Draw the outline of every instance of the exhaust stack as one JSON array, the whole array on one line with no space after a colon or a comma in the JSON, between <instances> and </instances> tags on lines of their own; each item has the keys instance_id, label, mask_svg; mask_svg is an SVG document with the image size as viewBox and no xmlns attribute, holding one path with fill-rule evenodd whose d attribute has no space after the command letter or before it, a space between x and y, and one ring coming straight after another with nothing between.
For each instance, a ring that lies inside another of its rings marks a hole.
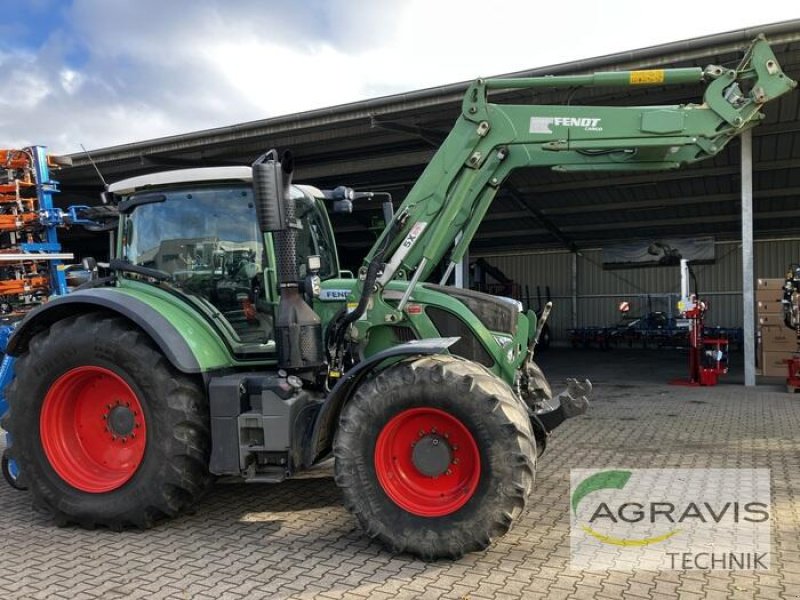
<instances>
[{"instance_id":1,"label":"exhaust stack","mask_svg":"<svg viewBox=\"0 0 800 600\"><path fill-rule=\"evenodd\" d=\"M275 247L280 298L275 318L275 339L278 355L278 367L290 371L310 371L323 366L325 362L323 349L321 319L304 300L299 289L299 275L297 269L297 240L299 225L296 219L296 207L291 188L293 169L293 159L290 152L285 151L278 162L276 150L271 150L253 164L253 185L258 221L262 232L273 232Z\"/></svg>"}]
</instances>

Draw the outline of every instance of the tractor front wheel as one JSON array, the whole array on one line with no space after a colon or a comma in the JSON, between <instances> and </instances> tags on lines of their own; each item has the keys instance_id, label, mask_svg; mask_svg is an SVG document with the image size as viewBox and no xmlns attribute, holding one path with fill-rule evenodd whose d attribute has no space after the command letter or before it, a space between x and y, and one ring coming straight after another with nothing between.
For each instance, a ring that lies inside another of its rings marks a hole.
<instances>
[{"instance_id":1,"label":"tractor front wheel","mask_svg":"<svg viewBox=\"0 0 800 600\"><path fill-rule=\"evenodd\" d=\"M481 366L458 357L442 355L417 359L392 366L363 384L343 410L334 444L336 482L343 491L345 504L370 536L378 538L396 552L408 552L427 560L460 557L463 553L486 548L492 539L505 534L524 509L533 484L536 458L535 443L525 405L517 399L509 387Z\"/></svg>"},{"instance_id":2,"label":"tractor front wheel","mask_svg":"<svg viewBox=\"0 0 800 600\"><path fill-rule=\"evenodd\" d=\"M199 381L175 370L143 332L122 318L96 313L61 320L33 338L26 353L15 364L16 377L8 389L9 404L8 427L14 437L14 452L37 506L51 513L59 524L75 523L87 527L101 525L116 529L132 526L146 528L161 518L174 516L194 503L209 486L211 478L207 468L210 446L207 403Z\"/></svg>"}]
</instances>

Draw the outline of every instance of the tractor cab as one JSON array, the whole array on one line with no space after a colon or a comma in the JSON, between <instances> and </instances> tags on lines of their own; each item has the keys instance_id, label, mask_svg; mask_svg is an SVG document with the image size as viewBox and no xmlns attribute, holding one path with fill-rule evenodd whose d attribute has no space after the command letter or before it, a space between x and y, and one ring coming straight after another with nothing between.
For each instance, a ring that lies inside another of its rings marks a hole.
<instances>
[{"instance_id":1,"label":"tractor cab","mask_svg":"<svg viewBox=\"0 0 800 600\"><path fill-rule=\"evenodd\" d=\"M123 278L149 280L141 274L151 271L159 281L173 288L203 312L213 317L237 348L255 350L274 350L274 308L278 300L275 272L276 259L271 234L262 234L258 226L249 167L220 167L178 170L135 177L112 184L109 189L119 200L120 238L117 250L118 259L134 267L140 267L139 273L121 271ZM319 256L319 263L314 265L315 275L323 280L339 276L339 267L333 234L320 191L310 186L291 186L299 226L297 245L297 272L302 280L308 274L308 256Z\"/></svg>"}]
</instances>

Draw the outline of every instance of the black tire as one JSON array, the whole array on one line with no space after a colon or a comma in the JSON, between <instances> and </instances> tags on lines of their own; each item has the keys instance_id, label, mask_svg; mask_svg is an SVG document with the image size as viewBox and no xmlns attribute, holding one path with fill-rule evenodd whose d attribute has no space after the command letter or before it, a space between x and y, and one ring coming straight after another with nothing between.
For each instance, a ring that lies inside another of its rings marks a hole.
<instances>
[{"instance_id":1,"label":"black tire","mask_svg":"<svg viewBox=\"0 0 800 600\"><path fill-rule=\"evenodd\" d=\"M523 393L523 397L526 401L531 400L530 408L535 410L540 408L537 403L551 400L553 396L551 387L544 373L535 361L530 361L527 372L529 380L529 388L534 396L529 399Z\"/></svg>"},{"instance_id":2,"label":"black tire","mask_svg":"<svg viewBox=\"0 0 800 600\"><path fill-rule=\"evenodd\" d=\"M536 458L535 442L526 408L506 384L479 365L454 356L438 355L401 363L388 368L362 385L343 410L334 442L336 484L342 489L345 505L356 517L369 536L380 540L394 551L411 553L425 560L460 557L463 553L485 549L494 538L504 535L524 510L534 482ZM474 492L462 507L449 514L431 517L412 514L391 500L378 479L375 454L379 434L393 418L404 411L416 408L438 409L459 420L471 434L477 446L480 459L480 476Z\"/></svg>"},{"instance_id":3,"label":"black tire","mask_svg":"<svg viewBox=\"0 0 800 600\"><path fill-rule=\"evenodd\" d=\"M11 457L8 449L5 449L2 454L1 464L2 470L2 474L7 483L13 488L20 491L25 491L27 488L24 483L24 479L17 467L17 473L12 473L11 462Z\"/></svg>"},{"instance_id":4,"label":"black tire","mask_svg":"<svg viewBox=\"0 0 800 600\"><path fill-rule=\"evenodd\" d=\"M35 506L51 514L59 525L74 523L90 529L99 525L118 530L128 527L148 528L162 518L175 516L193 505L208 488L212 480L208 470L210 443L208 408L201 381L176 371L143 332L122 318L100 313L91 313L59 321L32 339L28 351L19 358L15 366L16 376L8 389L9 411L6 424L14 439L14 453L32 494ZM79 367L107 369L122 379L130 387L142 409L146 434L142 459L128 480L114 489L100 493L91 493L70 484L57 473L44 451L40 431L40 418L45 397L53 384L64 374Z\"/></svg>"}]
</instances>

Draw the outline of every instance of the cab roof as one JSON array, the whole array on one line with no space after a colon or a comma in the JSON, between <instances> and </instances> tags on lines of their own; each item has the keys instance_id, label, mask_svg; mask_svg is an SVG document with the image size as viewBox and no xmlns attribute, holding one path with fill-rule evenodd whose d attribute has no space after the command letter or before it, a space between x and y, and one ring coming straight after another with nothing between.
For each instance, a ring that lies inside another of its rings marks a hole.
<instances>
[{"instance_id":1,"label":"cab roof","mask_svg":"<svg viewBox=\"0 0 800 600\"><path fill-rule=\"evenodd\" d=\"M253 180L251 167L245 166L225 166L223 167L213 167L181 169L148 174L125 179L113 183L108 186L108 191L120 196L128 195L145 188L165 186L184 183L223 182L235 181L249 183ZM318 198L322 198L323 194L318 188L308 185L294 185L305 193Z\"/></svg>"}]
</instances>

